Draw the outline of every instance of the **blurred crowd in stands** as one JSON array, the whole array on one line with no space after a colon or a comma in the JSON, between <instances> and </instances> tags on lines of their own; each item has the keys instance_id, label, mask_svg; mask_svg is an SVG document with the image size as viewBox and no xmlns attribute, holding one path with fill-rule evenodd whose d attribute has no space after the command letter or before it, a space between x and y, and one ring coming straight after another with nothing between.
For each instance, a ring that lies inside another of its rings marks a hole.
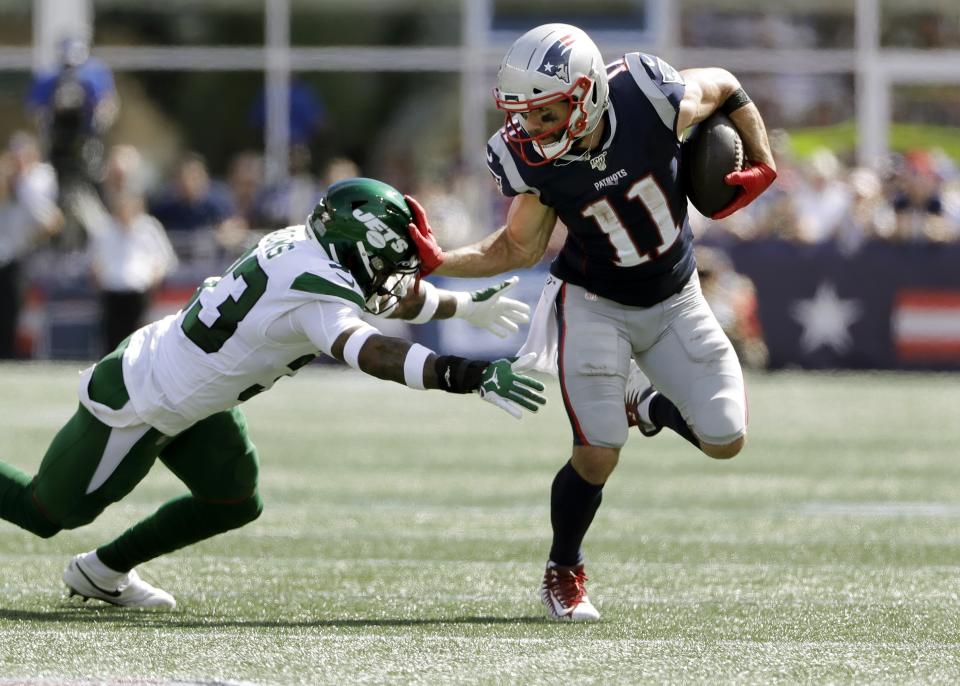
<instances>
[{"instance_id":1,"label":"blurred crowd in stands","mask_svg":"<svg viewBox=\"0 0 960 686\"><path fill-rule=\"evenodd\" d=\"M252 150L236 153L222 179L214 177L200 152L183 151L173 169L165 174L132 145L110 141L109 131L119 107L108 67L90 57L83 41L67 41L62 47L62 61L57 73L38 77L26 101L36 120L36 133L14 132L0 156L0 358L17 357L15 334L23 288L25 260L37 250L71 259L45 261L53 270L82 268L99 295L102 351L108 351L144 321L153 292L180 267L202 264L217 273L264 232L303 221L330 183L364 173L349 158L333 158L316 172L308 145L298 141L291 147L289 173L271 181L266 177L263 154ZM793 158L788 134L777 131L771 133L779 172L777 183L755 203L725 220L713 223L691 210L694 230L714 247L700 249L700 263L704 289L748 366L763 367L765 358L752 284L737 274L721 250L725 243L772 238L806 244L832 242L851 255L870 240L939 243L960 240L960 177L953 162L939 151L919 150L889 157L879 168L852 167L825 148L802 160ZM419 197L428 209L443 247L467 244L493 228L472 220L463 199L469 176L453 174L417 184L386 179ZM508 201L496 195L490 184L494 227L504 218ZM558 250L565 235L561 228L551 245L551 252Z\"/></svg>"},{"instance_id":2,"label":"blurred crowd in stands","mask_svg":"<svg viewBox=\"0 0 960 686\"><path fill-rule=\"evenodd\" d=\"M891 154L877 167L849 167L828 149L819 149L805 160L797 160L790 153L789 136L777 130L771 136L778 167L778 178L775 184L751 206L722 221L713 222L696 215L692 221L695 231L716 243L773 238L807 244L834 242L845 252L854 253L868 241L877 240L899 243L914 242L942 243L960 240L960 176L953 161L942 152L934 150L916 150L901 154Z\"/></svg>"}]
</instances>

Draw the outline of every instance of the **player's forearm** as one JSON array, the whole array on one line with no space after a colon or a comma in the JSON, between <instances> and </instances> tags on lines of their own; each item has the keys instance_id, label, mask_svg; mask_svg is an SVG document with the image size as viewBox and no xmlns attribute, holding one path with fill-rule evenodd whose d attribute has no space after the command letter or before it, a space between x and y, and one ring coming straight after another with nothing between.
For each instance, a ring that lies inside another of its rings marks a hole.
<instances>
[{"instance_id":1,"label":"player's forearm","mask_svg":"<svg viewBox=\"0 0 960 686\"><path fill-rule=\"evenodd\" d=\"M461 388L463 379L441 379L437 370L448 365L453 361L454 367L461 372L469 368L476 372L473 376L479 377L479 370L488 363L481 361L461 360L461 358L442 357L420 346L416 346L422 354L413 360L409 359L414 345L403 339L374 334L368 338L358 354L358 365L360 370L378 378L416 387L420 387L417 382L422 381L422 389L440 389L450 392L465 392L473 388ZM467 383L468 387L476 384Z\"/></svg>"},{"instance_id":2,"label":"player's forearm","mask_svg":"<svg viewBox=\"0 0 960 686\"><path fill-rule=\"evenodd\" d=\"M444 253L444 260L435 273L441 275L459 277L487 277L516 269L534 266L543 254L527 248L511 240L505 226L481 241L475 244Z\"/></svg>"},{"instance_id":3,"label":"player's forearm","mask_svg":"<svg viewBox=\"0 0 960 686\"><path fill-rule=\"evenodd\" d=\"M365 373L380 379L393 381L399 383L405 383L404 368L405 362L412 345L409 341L380 334L373 330L365 331L359 327L351 327L338 336L331 349L331 356Z\"/></svg>"},{"instance_id":4,"label":"player's forearm","mask_svg":"<svg viewBox=\"0 0 960 686\"><path fill-rule=\"evenodd\" d=\"M422 311L427 298L427 293L430 286L423 282L420 288L416 291L411 287L395 309L390 313L388 318L394 318L408 320L416 318ZM436 288L438 300L437 305L429 319L446 319L454 317L457 309L457 300L453 292Z\"/></svg>"},{"instance_id":5,"label":"player's forearm","mask_svg":"<svg viewBox=\"0 0 960 686\"><path fill-rule=\"evenodd\" d=\"M366 342L361 349L358 357L359 369L365 373L381 379L404 383L404 362L412 344L406 340L380 335L373 335Z\"/></svg>"},{"instance_id":6,"label":"player's forearm","mask_svg":"<svg viewBox=\"0 0 960 686\"><path fill-rule=\"evenodd\" d=\"M776 172L776 165L771 151L767 134L762 118L756 106L751 102L731 113L729 117L740 133L744 144L744 151L746 159L752 162L760 162L768 166Z\"/></svg>"}]
</instances>

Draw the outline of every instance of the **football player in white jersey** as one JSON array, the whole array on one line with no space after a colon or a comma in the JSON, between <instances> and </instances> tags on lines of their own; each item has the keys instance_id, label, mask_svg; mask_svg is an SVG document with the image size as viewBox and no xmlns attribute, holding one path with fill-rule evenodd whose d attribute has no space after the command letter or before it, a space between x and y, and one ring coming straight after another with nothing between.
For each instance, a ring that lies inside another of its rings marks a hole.
<instances>
[{"instance_id":1,"label":"football player in white jersey","mask_svg":"<svg viewBox=\"0 0 960 686\"><path fill-rule=\"evenodd\" d=\"M138 564L253 521L263 507L257 487L258 457L238 405L295 372L321 352L376 377L420 389L439 389L453 393L475 393L519 418L522 408L535 412L544 401L541 383L521 373L525 361L484 361L437 354L423 346L383 335L360 317L364 311L421 322L455 316L504 336L528 320L528 306L503 296L513 282L473 293L442 291L420 280L420 246L434 246L424 212L415 200L376 180L357 178L333 184L305 223L268 234L220 276L207 279L181 311L141 328L81 376L78 410L54 438L35 477L0 462L0 516L43 538L92 522L107 506L127 496L158 458L189 488L189 493L168 503L112 541L70 560L62 578L72 594L123 606L174 608L174 596L141 580L134 568Z\"/></svg>"}]
</instances>

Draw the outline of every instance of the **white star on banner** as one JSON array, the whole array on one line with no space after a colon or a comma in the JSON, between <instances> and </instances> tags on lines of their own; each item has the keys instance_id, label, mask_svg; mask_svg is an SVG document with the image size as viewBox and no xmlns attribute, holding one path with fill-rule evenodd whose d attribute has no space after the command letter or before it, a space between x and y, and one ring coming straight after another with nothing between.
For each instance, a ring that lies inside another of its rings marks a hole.
<instances>
[{"instance_id":1,"label":"white star on banner","mask_svg":"<svg viewBox=\"0 0 960 686\"><path fill-rule=\"evenodd\" d=\"M818 285L816 292L811 299L796 301L791 308L791 316L803 327L800 344L805 353L810 353L825 345L839 354L846 352L852 344L852 338L849 331L850 326L861 317L862 307L856 300L844 300L839 297L833 284L825 282Z\"/></svg>"}]
</instances>

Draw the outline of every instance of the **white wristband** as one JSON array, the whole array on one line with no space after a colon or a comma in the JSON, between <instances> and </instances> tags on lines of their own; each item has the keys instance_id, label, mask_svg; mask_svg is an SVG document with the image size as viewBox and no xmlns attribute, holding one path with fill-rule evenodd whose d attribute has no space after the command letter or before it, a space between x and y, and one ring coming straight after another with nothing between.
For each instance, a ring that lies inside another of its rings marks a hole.
<instances>
[{"instance_id":1,"label":"white wristband","mask_svg":"<svg viewBox=\"0 0 960 686\"><path fill-rule=\"evenodd\" d=\"M456 304L453 317L458 318L463 318L469 314L468 310L473 303L473 300L469 292L459 291L454 291L449 293L455 298Z\"/></svg>"},{"instance_id":2,"label":"white wristband","mask_svg":"<svg viewBox=\"0 0 960 686\"><path fill-rule=\"evenodd\" d=\"M344 362L354 369L359 369L359 355L362 348L365 343L371 336L380 333L375 327L368 327L366 328L361 328L352 333L344 346L343 353Z\"/></svg>"},{"instance_id":3,"label":"white wristband","mask_svg":"<svg viewBox=\"0 0 960 686\"><path fill-rule=\"evenodd\" d=\"M429 356L433 354L433 351L419 344L413 344L408 351L404 363L404 379L407 386L414 389L425 390L424 377L425 364Z\"/></svg>"},{"instance_id":4,"label":"white wristband","mask_svg":"<svg viewBox=\"0 0 960 686\"><path fill-rule=\"evenodd\" d=\"M422 324L431 320L439 307L439 302L440 298L438 290L429 282L421 280L420 284L420 288L424 290L424 301L421 311L414 317L408 321L413 324Z\"/></svg>"}]
</instances>

